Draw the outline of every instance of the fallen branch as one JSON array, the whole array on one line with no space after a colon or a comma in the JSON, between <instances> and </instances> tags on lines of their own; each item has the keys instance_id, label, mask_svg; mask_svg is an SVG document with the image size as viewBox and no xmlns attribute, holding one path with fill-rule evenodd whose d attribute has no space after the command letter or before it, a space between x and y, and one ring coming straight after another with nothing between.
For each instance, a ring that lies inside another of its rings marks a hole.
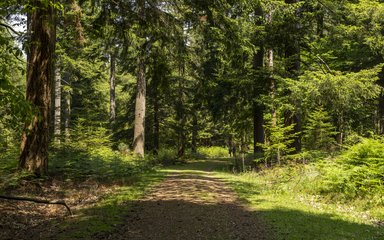
<instances>
[{"instance_id":1,"label":"fallen branch","mask_svg":"<svg viewBox=\"0 0 384 240\"><path fill-rule=\"evenodd\" d=\"M66 201L59 200L55 200L51 201L42 199L32 198L24 197L8 196L0 195L0 199L14 200L21 201L26 201L38 203L48 204L52 204L61 205L65 206L65 207L70 214L71 216L72 214L72 212L68 205L64 202Z\"/></svg>"}]
</instances>

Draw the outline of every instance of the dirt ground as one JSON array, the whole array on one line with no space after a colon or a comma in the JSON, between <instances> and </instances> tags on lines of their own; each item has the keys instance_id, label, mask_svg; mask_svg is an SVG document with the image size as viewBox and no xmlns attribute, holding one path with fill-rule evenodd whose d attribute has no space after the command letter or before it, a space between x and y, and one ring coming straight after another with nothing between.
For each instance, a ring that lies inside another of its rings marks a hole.
<instances>
[{"instance_id":1,"label":"dirt ground","mask_svg":"<svg viewBox=\"0 0 384 240\"><path fill-rule=\"evenodd\" d=\"M168 177L159 185L150 192L144 198L137 202L128 214L126 218L126 222L113 233L101 234L94 236L100 239L136 239L138 240L173 239L242 239L246 240L269 239L266 226L256 212L249 209L241 203L234 192L221 180L213 177L209 172L191 173L179 172L175 171L170 173Z\"/></svg>"},{"instance_id":2,"label":"dirt ground","mask_svg":"<svg viewBox=\"0 0 384 240\"><path fill-rule=\"evenodd\" d=\"M269 239L268 228L258 213L247 208L225 182L213 176L209 168L197 171L183 171L173 170L169 171L167 177L138 201L134 202L128 213L123 213L125 216L123 224L116 226L115 230L107 233L103 232L95 235L90 239L126 239L149 240L162 239L166 240L179 239L242 239L246 240ZM0 200L0 239L55 239L55 234L60 234L58 225L69 216L63 206L42 205L26 202L17 202ZM76 210L89 207L95 204L100 196L107 194L113 190L112 186L93 186L96 184L91 182L80 187L73 186L72 198L65 200ZM35 190L43 196L57 198L60 193L60 183L49 183L46 188ZM55 185L57 185L57 191L53 191Z\"/></svg>"}]
</instances>

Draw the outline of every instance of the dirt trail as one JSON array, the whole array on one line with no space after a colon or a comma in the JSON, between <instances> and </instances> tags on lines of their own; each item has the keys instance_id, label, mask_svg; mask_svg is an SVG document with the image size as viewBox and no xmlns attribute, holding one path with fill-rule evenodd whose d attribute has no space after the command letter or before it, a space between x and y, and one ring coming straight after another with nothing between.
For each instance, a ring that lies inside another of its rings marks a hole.
<instances>
[{"instance_id":1,"label":"dirt trail","mask_svg":"<svg viewBox=\"0 0 384 240\"><path fill-rule=\"evenodd\" d=\"M179 171L175 170L170 172L167 178L146 195L143 199L135 203L133 207L126 217L125 223L112 233L105 234L94 236L100 239L140 239L145 240L156 239L164 239L168 240L175 239L248 239L268 239L268 234L258 214L245 207L239 200L234 192L220 179L213 177L209 170L203 171Z\"/></svg>"}]
</instances>

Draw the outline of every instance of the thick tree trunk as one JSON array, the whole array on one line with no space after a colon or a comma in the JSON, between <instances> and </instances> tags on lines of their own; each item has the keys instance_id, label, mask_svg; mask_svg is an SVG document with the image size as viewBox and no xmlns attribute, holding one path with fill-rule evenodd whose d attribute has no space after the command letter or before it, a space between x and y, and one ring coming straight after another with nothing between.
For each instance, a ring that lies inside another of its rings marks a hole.
<instances>
[{"instance_id":1,"label":"thick tree trunk","mask_svg":"<svg viewBox=\"0 0 384 240\"><path fill-rule=\"evenodd\" d=\"M146 83L145 68L146 68L145 64L145 60L143 56L141 56L138 63L137 84L137 90L135 110L134 134L134 139L133 143L134 153L144 157L145 135L145 123L146 101Z\"/></svg>"},{"instance_id":2,"label":"thick tree trunk","mask_svg":"<svg viewBox=\"0 0 384 240\"><path fill-rule=\"evenodd\" d=\"M137 76L137 91L135 107L134 137L133 143L133 147L134 153L144 158L145 142L145 125L146 103L146 66L145 59L146 49L146 44L144 44L143 48L139 54ZM137 2L139 21L142 25L145 23L145 0L138 0ZM145 33L142 35L145 36Z\"/></svg>"},{"instance_id":3,"label":"thick tree trunk","mask_svg":"<svg viewBox=\"0 0 384 240\"><path fill-rule=\"evenodd\" d=\"M54 139L56 144L60 144L61 140L61 71L59 66L56 66L55 71L55 95L54 108L55 106L54 113Z\"/></svg>"},{"instance_id":4,"label":"thick tree trunk","mask_svg":"<svg viewBox=\"0 0 384 240\"><path fill-rule=\"evenodd\" d=\"M261 144L264 144L265 139L264 126L263 127L264 121L264 106L257 102L256 98L260 96L257 87L262 81L259 80L254 83L253 88L253 144L254 154L260 153L264 152ZM264 48L263 44L260 44L260 48L258 52L254 55L253 60L253 69L256 71L261 71L264 66ZM263 11L261 6L258 6L255 10L255 15L261 19L263 15ZM259 21L255 24L262 25L262 21ZM264 78L261 73L258 78Z\"/></svg>"},{"instance_id":5,"label":"thick tree trunk","mask_svg":"<svg viewBox=\"0 0 384 240\"><path fill-rule=\"evenodd\" d=\"M110 75L109 79L110 91L110 122L112 126L115 122L116 118L116 109L115 90L115 66L116 58L114 53L110 55Z\"/></svg>"},{"instance_id":6,"label":"thick tree trunk","mask_svg":"<svg viewBox=\"0 0 384 240\"><path fill-rule=\"evenodd\" d=\"M49 132L49 124L51 97L51 86L54 78L53 63L53 58L55 47L55 33L54 10L50 5L46 6L41 0L32 0L33 12L30 13L30 36L27 71L27 85L26 98L36 107L36 111L35 115L30 123L26 124L22 138L21 147L21 155L19 161L19 167L37 175L43 175L47 174L48 168L48 154Z\"/></svg>"}]
</instances>

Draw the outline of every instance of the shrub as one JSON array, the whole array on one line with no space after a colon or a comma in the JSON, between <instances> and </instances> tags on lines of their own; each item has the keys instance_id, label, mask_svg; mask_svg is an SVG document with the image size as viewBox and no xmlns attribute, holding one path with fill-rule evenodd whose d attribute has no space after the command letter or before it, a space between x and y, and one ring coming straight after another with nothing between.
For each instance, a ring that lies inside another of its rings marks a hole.
<instances>
[{"instance_id":1,"label":"shrub","mask_svg":"<svg viewBox=\"0 0 384 240\"><path fill-rule=\"evenodd\" d=\"M223 147L215 146L211 146L213 147L199 147L198 149L198 153L208 158L220 158L227 157L229 156L228 149Z\"/></svg>"},{"instance_id":2,"label":"shrub","mask_svg":"<svg viewBox=\"0 0 384 240\"><path fill-rule=\"evenodd\" d=\"M176 150L171 148L162 148L158 151L157 155L149 155L148 158L152 160L155 164L159 164L170 165L174 164L176 161Z\"/></svg>"}]
</instances>

